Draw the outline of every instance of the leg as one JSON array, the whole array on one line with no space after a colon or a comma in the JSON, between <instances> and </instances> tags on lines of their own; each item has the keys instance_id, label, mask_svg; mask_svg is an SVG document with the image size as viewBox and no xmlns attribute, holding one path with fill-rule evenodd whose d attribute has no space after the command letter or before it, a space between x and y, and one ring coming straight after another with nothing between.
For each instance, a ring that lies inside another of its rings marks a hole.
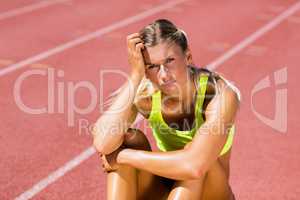
<instances>
[{"instance_id":1,"label":"leg","mask_svg":"<svg viewBox=\"0 0 300 200\"><path fill-rule=\"evenodd\" d=\"M171 191L168 197L168 200L200 200L202 195L202 190L205 178L206 177L202 177L201 179L178 181L176 181L174 186Z\"/></svg>"},{"instance_id":2,"label":"leg","mask_svg":"<svg viewBox=\"0 0 300 200\"><path fill-rule=\"evenodd\" d=\"M229 175L224 167L222 158L220 158L212 165L211 169L207 172L206 179L203 188L203 200L217 199L220 200L232 200L233 198L233 194L230 187L229 182Z\"/></svg>"},{"instance_id":3,"label":"leg","mask_svg":"<svg viewBox=\"0 0 300 200\"><path fill-rule=\"evenodd\" d=\"M145 171L138 170L130 166L126 165L121 165L118 170L108 173L107 178L107 199L112 200L119 199L117 200L128 199L132 200L137 199L145 200L148 199L159 199L169 191L167 186L162 182L166 180L162 177L157 176ZM129 148L139 149L144 150L151 151L151 147L148 140L144 134L144 133L136 129L129 129L127 133L125 134L124 145Z\"/></svg>"},{"instance_id":4,"label":"leg","mask_svg":"<svg viewBox=\"0 0 300 200\"><path fill-rule=\"evenodd\" d=\"M169 195L168 200L186 199L205 200L230 200L235 199L233 195L228 182L228 175L227 170L223 167L224 163L224 159L219 158L213 165L207 173L200 179L195 180L177 181L171 191Z\"/></svg>"},{"instance_id":5,"label":"leg","mask_svg":"<svg viewBox=\"0 0 300 200\"><path fill-rule=\"evenodd\" d=\"M136 189L137 184L136 175L136 170L128 166L123 166L119 167L119 169L115 171L107 173L107 200L119 200L136 199L137 187Z\"/></svg>"}]
</instances>

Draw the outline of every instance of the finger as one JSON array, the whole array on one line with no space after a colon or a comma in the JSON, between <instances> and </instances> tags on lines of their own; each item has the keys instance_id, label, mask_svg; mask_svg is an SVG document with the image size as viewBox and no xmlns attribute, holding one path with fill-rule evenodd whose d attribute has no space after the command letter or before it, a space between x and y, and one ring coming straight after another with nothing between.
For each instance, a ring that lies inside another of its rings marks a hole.
<instances>
[{"instance_id":1,"label":"finger","mask_svg":"<svg viewBox=\"0 0 300 200\"><path fill-rule=\"evenodd\" d=\"M143 43L139 43L137 44L136 45L136 51L139 53L141 53L142 49L144 49L144 44Z\"/></svg>"},{"instance_id":2,"label":"finger","mask_svg":"<svg viewBox=\"0 0 300 200\"><path fill-rule=\"evenodd\" d=\"M139 59L144 59L143 54L143 52L142 52L145 47L143 43L137 43L135 47L135 52L134 50L133 56Z\"/></svg>"},{"instance_id":3,"label":"finger","mask_svg":"<svg viewBox=\"0 0 300 200\"><path fill-rule=\"evenodd\" d=\"M138 33L134 33L127 36L127 41L131 40L132 39L140 36L140 34Z\"/></svg>"},{"instance_id":4,"label":"finger","mask_svg":"<svg viewBox=\"0 0 300 200\"><path fill-rule=\"evenodd\" d=\"M107 162L107 160L106 155L104 155L102 154L101 158L102 160Z\"/></svg>"},{"instance_id":5,"label":"finger","mask_svg":"<svg viewBox=\"0 0 300 200\"><path fill-rule=\"evenodd\" d=\"M140 38L137 38L130 40L128 44L128 47L129 51L133 52L136 51L136 45L140 43L144 43L143 42Z\"/></svg>"},{"instance_id":6,"label":"finger","mask_svg":"<svg viewBox=\"0 0 300 200\"><path fill-rule=\"evenodd\" d=\"M108 172L108 169L105 168L105 166L102 167L103 172Z\"/></svg>"},{"instance_id":7,"label":"finger","mask_svg":"<svg viewBox=\"0 0 300 200\"><path fill-rule=\"evenodd\" d=\"M107 163L105 163L104 166L105 170L108 171L112 170L111 166Z\"/></svg>"},{"instance_id":8,"label":"finger","mask_svg":"<svg viewBox=\"0 0 300 200\"><path fill-rule=\"evenodd\" d=\"M108 171L104 166L102 169L104 173L107 173Z\"/></svg>"},{"instance_id":9,"label":"finger","mask_svg":"<svg viewBox=\"0 0 300 200\"><path fill-rule=\"evenodd\" d=\"M106 159L105 158L101 158L103 164L108 163Z\"/></svg>"},{"instance_id":10,"label":"finger","mask_svg":"<svg viewBox=\"0 0 300 200\"><path fill-rule=\"evenodd\" d=\"M105 156L103 156L102 159L103 165L106 167L110 167L110 165Z\"/></svg>"},{"instance_id":11,"label":"finger","mask_svg":"<svg viewBox=\"0 0 300 200\"><path fill-rule=\"evenodd\" d=\"M137 43L142 43L143 41L139 38L133 38L135 39L131 39L128 43L128 45L129 49L134 51Z\"/></svg>"}]
</instances>

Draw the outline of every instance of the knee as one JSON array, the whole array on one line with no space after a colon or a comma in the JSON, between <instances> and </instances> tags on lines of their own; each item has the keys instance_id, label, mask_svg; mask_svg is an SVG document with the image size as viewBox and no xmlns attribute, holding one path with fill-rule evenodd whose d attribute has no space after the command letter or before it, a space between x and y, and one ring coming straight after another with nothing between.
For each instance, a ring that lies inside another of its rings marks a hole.
<instances>
[{"instance_id":1,"label":"knee","mask_svg":"<svg viewBox=\"0 0 300 200\"><path fill-rule=\"evenodd\" d=\"M149 142L146 136L143 132L138 129L129 128L125 134L123 145L128 148L130 148L142 150L151 150L151 147Z\"/></svg>"}]
</instances>

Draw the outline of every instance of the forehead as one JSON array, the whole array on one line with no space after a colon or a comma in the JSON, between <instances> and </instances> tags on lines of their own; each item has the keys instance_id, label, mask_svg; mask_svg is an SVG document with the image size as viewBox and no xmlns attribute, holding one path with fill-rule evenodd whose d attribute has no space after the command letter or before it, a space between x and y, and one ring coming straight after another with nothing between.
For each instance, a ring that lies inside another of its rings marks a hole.
<instances>
[{"instance_id":1,"label":"forehead","mask_svg":"<svg viewBox=\"0 0 300 200\"><path fill-rule=\"evenodd\" d=\"M173 56L173 57L182 55L182 51L180 47L176 44L174 43L162 42L164 43L160 43L152 47L146 47L146 51L144 51L144 57L146 62L153 63L158 63L165 60L167 58Z\"/></svg>"}]
</instances>

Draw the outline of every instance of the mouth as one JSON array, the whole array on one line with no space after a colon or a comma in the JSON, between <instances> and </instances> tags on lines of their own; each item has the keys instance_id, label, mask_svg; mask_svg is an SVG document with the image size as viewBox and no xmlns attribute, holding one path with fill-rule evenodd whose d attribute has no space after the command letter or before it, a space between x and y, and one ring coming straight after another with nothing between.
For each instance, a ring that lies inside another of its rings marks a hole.
<instances>
[{"instance_id":1,"label":"mouth","mask_svg":"<svg viewBox=\"0 0 300 200\"><path fill-rule=\"evenodd\" d=\"M171 80L161 85L163 87L169 87L174 86L176 81L175 80Z\"/></svg>"}]
</instances>

